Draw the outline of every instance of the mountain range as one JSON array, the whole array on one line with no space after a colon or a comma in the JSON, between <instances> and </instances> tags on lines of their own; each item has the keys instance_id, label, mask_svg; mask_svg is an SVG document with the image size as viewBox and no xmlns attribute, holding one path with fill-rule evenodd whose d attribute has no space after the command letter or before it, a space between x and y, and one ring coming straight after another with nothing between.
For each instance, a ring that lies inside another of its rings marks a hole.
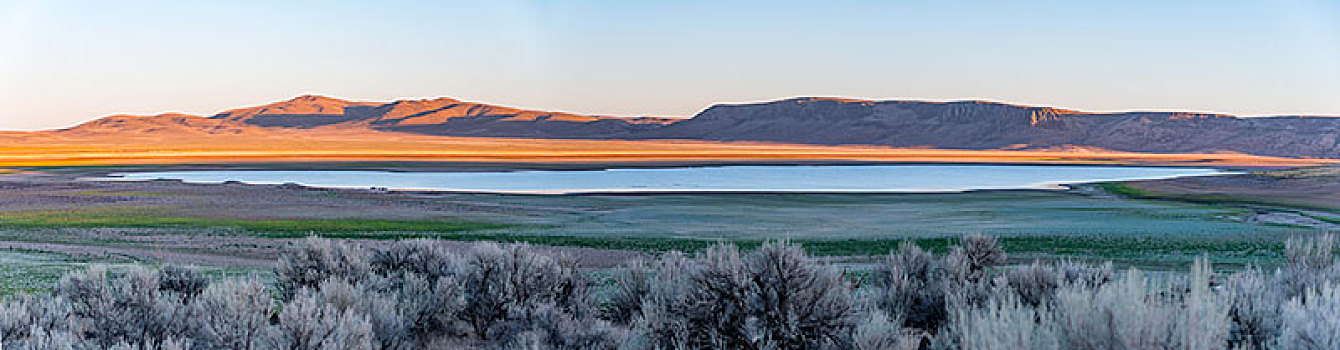
<instances>
[{"instance_id":1,"label":"mountain range","mask_svg":"<svg viewBox=\"0 0 1340 350\"><path fill-rule=\"evenodd\" d=\"M360 102L306 94L287 101L225 111L211 116L168 114L149 116L112 116L54 132L73 136L96 134L236 134L330 130L363 130L434 135L574 139L678 139L840 145L862 145L954 149L1047 149L1086 148L1133 152L1168 153L1200 153L1231 152L1257 155L1309 158L1340 158L1340 118L1313 116L1245 117L1217 114L1177 112L1093 113L1046 107L1024 106L982 101L933 102L921 101L881 101L806 97L759 103L713 105L691 118L618 117L526 110L444 98L387 102Z\"/></svg>"}]
</instances>

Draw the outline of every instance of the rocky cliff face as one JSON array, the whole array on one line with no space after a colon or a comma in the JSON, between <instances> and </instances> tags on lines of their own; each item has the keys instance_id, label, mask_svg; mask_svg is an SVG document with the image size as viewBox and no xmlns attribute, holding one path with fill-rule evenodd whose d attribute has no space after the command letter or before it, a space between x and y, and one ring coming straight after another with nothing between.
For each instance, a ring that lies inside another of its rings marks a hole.
<instances>
[{"instance_id":1,"label":"rocky cliff face","mask_svg":"<svg viewBox=\"0 0 1340 350\"><path fill-rule=\"evenodd\" d=\"M691 119L605 117L518 109L449 99L404 100L387 103L348 101L318 96L303 96L290 100L254 107L226 111L210 117L167 115L147 117L115 116L97 120L62 132L105 133L247 133L281 129L337 128L461 136L606 139L680 139L821 144L847 144L961 149L1098 148L1122 151L1172 153L1231 152L1290 157L1340 158L1340 117L1287 117L1241 118L1227 115L1169 112L1092 113L1061 109L974 101L950 102L880 101L822 98L798 98L764 103L712 106Z\"/></svg>"},{"instance_id":2,"label":"rocky cliff face","mask_svg":"<svg viewBox=\"0 0 1340 350\"><path fill-rule=\"evenodd\" d=\"M1242 118L1225 115L1169 112L1141 112L1098 114L1051 108L1033 107L974 101L957 102L873 101L814 98L799 98L758 104L712 106L692 119L636 135L640 138L686 138L711 140L792 142L818 144L862 144L913 147L971 149L1088 147L1137 152L1236 152L1276 156L1340 158L1340 117L1288 117Z\"/></svg>"}]
</instances>

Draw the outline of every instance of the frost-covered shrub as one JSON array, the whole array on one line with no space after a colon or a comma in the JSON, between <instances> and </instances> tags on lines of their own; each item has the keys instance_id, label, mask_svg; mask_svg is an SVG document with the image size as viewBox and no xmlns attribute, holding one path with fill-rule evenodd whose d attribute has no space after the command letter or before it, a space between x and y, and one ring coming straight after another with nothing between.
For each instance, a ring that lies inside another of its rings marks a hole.
<instances>
[{"instance_id":1,"label":"frost-covered shrub","mask_svg":"<svg viewBox=\"0 0 1340 350\"><path fill-rule=\"evenodd\" d=\"M1285 244L1285 256L1290 267L1302 270L1319 270L1329 268L1334 264L1335 246L1335 236L1330 234L1326 234L1305 239L1297 237L1290 237Z\"/></svg>"},{"instance_id":2,"label":"frost-covered shrub","mask_svg":"<svg viewBox=\"0 0 1340 350\"><path fill-rule=\"evenodd\" d=\"M1038 307L1051 300L1058 285L1058 279L1053 269L1036 261L1032 264L1008 270L1004 274L1002 284L1010 290L1014 291L1022 302L1034 307Z\"/></svg>"},{"instance_id":3,"label":"frost-covered shrub","mask_svg":"<svg viewBox=\"0 0 1340 350\"><path fill-rule=\"evenodd\" d=\"M265 338L269 337L268 324L274 310L271 296L263 285L254 278L227 280L209 285L194 301L191 306L194 313L192 320L196 347L207 349L257 349Z\"/></svg>"},{"instance_id":4,"label":"frost-covered shrub","mask_svg":"<svg viewBox=\"0 0 1340 350\"><path fill-rule=\"evenodd\" d=\"M1093 287L1099 287L1109 282L1113 279L1114 273L1112 265L1110 261L1098 266L1089 265L1068 260L1065 260L1060 262L1057 268L1058 283L1069 285L1081 285Z\"/></svg>"},{"instance_id":5,"label":"frost-covered shrub","mask_svg":"<svg viewBox=\"0 0 1340 350\"><path fill-rule=\"evenodd\" d=\"M624 328L615 327L607 321L593 318L578 318L550 304L544 304L533 309L526 329L519 332L507 342L506 348L523 349L572 350L582 350L617 349L628 341L628 331Z\"/></svg>"},{"instance_id":6,"label":"frost-covered shrub","mask_svg":"<svg viewBox=\"0 0 1340 350\"><path fill-rule=\"evenodd\" d=\"M1045 305L1040 307L1034 306L1009 293L1004 293L990 300L982 307L955 307L951 314L952 323L948 328L948 337L953 339L962 349L993 350L1032 349L1036 350L1061 349L1060 330L1050 309Z\"/></svg>"},{"instance_id":7,"label":"frost-covered shrub","mask_svg":"<svg viewBox=\"0 0 1340 350\"><path fill-rule=\"evenodd\" d=\"M362 281L370 269L365 254L360 248L338 241L314 238L308 238L295 243L281 254L275 270L277 282L286 300L292 297L298 291L304 288L314 288L324 281L333 278L354 282Z\"/></svg>"},{"instance_id":8,"label":"frost-covered shrub","mask_svg":"<svg viewBox=\"0 0 1340 350\"><path fill-rule=\"evenodd\" d=\"M384 275L395 275L405 273L414 273L425 277L430 280L455 275L461 263L461 258L447 249L441 242L427 239L416 239L397 242L385 249L374 251L369 259L370 266L378 273Z\"/></svg>"},{"instance_id":9,"label":"frost-covered shrub","mask_svg":"<svg viewBox=\"0 0 1340 350\"><path fill-rule=\"evenodd\" d=\"M1305 349L1309 350L1332 349L1340 349L1340 284L1332 283L1317 289L1310 290L1298 297L1290 299L1283 307L1281 334L1275 347L1279 349Z\"/></svg>"},{"instance_id":10,"label":"frost-covered shrub","mask_svg":"<svg viewBox=\"0 0 1340 350\"><path fill-rule=\"evenodd\" d=\"M1139 271L1132 269L1116 280L1102 286L1068 285L1058 289L1055 308L1062 348L1121 349L1213 349L1225 347L1229 333L1228 304L1223 297L1213 294L1209 288L1209 267L1204 261L1198 261L1188 279L1188 286L1180 290L1153 283Z\"/></svg>"},{"instance_id":11,"label":"frost-covered shrub","mask_svg":"<svg viewBox=\"0 0 1340 350\"><path fill-rule=\"evenodd\" d=\"M756 292L751 289L755 286L750 280L750 273L736 247L732 245L719 245L708 248L697 260L697 268L690 273L687 295L684 295L679 316L688 328L688 345L695 348L707 347L714 348L744 348L749 346L754 338L749 332L749 298Z\"/></svg>"},{"instance_id":12,"label":"frost-covered shrub","mask_svg":"<svg viewBox=\"0 0 1340 350\"><path fill-rule=\"evenodd\" d=\"M937 329L947 317L944 284L945 274L940 264L933 255L910 242L903 242L896 252L891 252L889 256L871 272L871 280L877 305L888 313L890 318L903 320L905 326L928 331Z\"/></svg>"},{"instance_id":13,"label":"frost-covered shrub","mask_svg":"<svg viewBox=\"0 0 1340 350\"><path fill-rule=\"evenodd\" d=\"M993 237L970 235L962 239L963 245L950 247L950 252L940 259L909 242L902 243L896 252L892 252L871 272L876 304L892 318L902 319L905 326L929 332L936 332L948 318L948 307L952 304L979 305L986 300L993 290L988 269L1005 261L1006 256Z\"/></svg>"},{"instance_id":14,"label":"frost-covered shrub","mask_svg":"<svg viewBox=\"0 0 1340 350\"><path fill-rule=\"evenodd\" d=\"M0 346L16 348L23 348L20 344L27 344L26 341L34 337L50 335L51 330L63 329L71 323L71 307L65 299L47 296L43 297L28 295L23 295L0 305Z\"/></svg>"},{"instance_id":15,"label":"frost-covered shrub","mask_svg":"<svg viewBox=\"0 0 1340 350\"><path fill-rule=\"evenodd\" d=\"M1335 261L1335 235L1327 234L1308 238L1292 237L1285 242L1285 254L1288 265L1280 271L1280 282L1285 288L1286 296L1291 298L1304 294L1310 290L1323 286L1333 281L1340 280L1340 264Z\"/></svg>"},{"instance_id":16,"label":"frost-covered shrub","mask_svg":"<svg viewBox=\"0 0 1340 350\"><path fill-rule=\"evenodd\" d=\"M373 349L372 326L366 315L358 312L351 304L352 300L332 300L328 294L307 289L298 293L293 300L285 304L282 312L278 314L278 322L274 331L268 332L266 346L274 349L317 350L322 349L335 350Z\"/></svg>"},{"instance_id":17,"label":"frost-covered shrub","mask_svg":"<svg viewBox=\"0 0 1340 350\"><path fill-rule=\"evenodd\" d=\"M613 277L613 290L609 291L602 313L602 317L620 325L628 325L637 317L641 315L641 310L645 299L650 292L653 275L652 267L645 261L636 261L620 268L615 271Z\"/></svg>"},{"instance_id":18,"label":"frost-covered shrub","mask_svg":"<svg viewBox=\"0 0 1340 350\"><path fill-rule=\"evenodd\" d=\"M691 278L698 268L696 260L689 259L679 252L671 252L664 255L650 266L654 277L646 282L645 293L641 297L641 308L631 313L632 327L635 331L635 342L647 348L670 349L680 349L688 347L693 330L686 319L686 311L689 306L687 296L694 287ZM633 299L638 296L628 296Z\"/></svg>"},{"instance_id":19,"label":"frost-covered shrub","mask_svg":"<svg viewBox=\"0 0 1340 350\"><path fill-rule=\"evenodd\" d=\"M926 336L925 332L903 328L901 320L891 320L885 313L870 311L864 319L859 320L853 330L850 345L852 349L863 350L918 350Z\"/></svg>"},{"instance_id":20,"label":"frost-covered shrub","mask_svg":"<svg viewBox=\"0 0 1340 350\"><path fill-rule=\"evenodd\" d=\"M120 343L158 345L167 337L183 334L186 330L182 322L188 317L181 301L182 297L174 293L160 291L160 284L157 273L140 268L133 268L120 275L114 276L103 267L97 266L65 276L57 285L55 294L69 302L72 327L81 331L78 335L95 342L104 348Z\"/></svg>"},{"instance_id":21,"label":"frost-covered shrub","mask_svg":"<svg viewBox=\"0 0 1340 350\"><path fill-rule=\"evenodd\" d=\"M797 246L775 242L765 244L748 256L746 263L752 281L754 294L749 298L749 309L757 330L753 331L767 347L781 349L809 349L848 344L848 335L854 326L857 311L849 287L837 272L811 263L803 251Z\"/></svg>"},{"instance_id":22,"label":"frost-covered shrub","mask_svg":"<svg viewBox=\"0 0 1340 350\"><path fill-rule=\"evenodd\" d=\"M637 335L647 347L670 349L699 348L753 348L802 349L852 346L852 334L859 313L850 288L838 271L813 264L798 247L782 243L767 243L748 255L741 255L736 247L728 245L713 246L691 260L675 253L662 258L648 274L654 278L627 278L634 281L649 281L641 295L642 307L635 317Z\"/></svg>"},{"instance_id":23,"label":"frost-covered shrub","mask_svg":"<svg viewBox=\"0 0 1340 350\"><path fill-rule=\"evenodd\" d=\"M1278 336L1281 325L1281 308L1286 299L1284 295L1284 288L1274 283L1274 279L1262 272L1259 268L1252 267L1228 277L1222 288L1222 293L1230 302L1229 316L1232 323L1229 339L1230 345L1254 348L1261 348Z\"/></svg>"},{"instance_id":24,"label":"frost-covered shrub","mask_svg":"<svg viewBox=\"0 0 1340 350\"><path fill-rule=\"evenodd\" d=\"M99 345L89 342L73 332L63 329L32 326L28 332L28 336L11 342L7 341L4 347L9 348L28 350L48 349L57 350L93 349Z\"/></svg>"},{"instance_id":25,"label":"frost-covered shrub","mask_svg":"<svg viewBox=\"0 0 1340 350\"><path fill-rule=\"evenodd\" d=\"M1228 315L1231 304L1227 297L1213 292L1210 285L1213 273L1207 259L1201 258L1193 264L1191 273L1186 279L1190 284L1186 289L1186 293L1180 296L1181 312L1177 329L1182 349L1219 349L1227 342L1232 325Z\"/></svg>"},{"instance_id":26,"label":"frost-covered shrub","mask_svg":"<svg viewBox=\"0 0 1340 350\"><path fill-rule=\"evenodd\" d=\"M491 243L482 243L476 245L465 260L460 279L466 304L459 315L470 327L475 336L485 340L511 337L515 331L526 327L514 323L524 322L535 313L533 309L543 304L550 304L566 312L584 316L590 310L587 299L588 281L576 270L575 265L568 258L535 253L526 245L513 245L501 246Z\"/></svg>"},{"instance_id":27,"label":"frost-covered shrub","mask_svg":"<svg viewBox=\"0 0 1340 350\"><path fill-rule=\"evenodd\" d=\"M455 324L465 306L465 299L459 283L452 277L443 277L431 282L427 279L410 275L397 293L392 293L396 298L395 310L402 318L404 327L411 339L425 340L436 334L446 334L455 335L461 332Z\"/></svg>"},{"instance_id":28,"label":"frost-covered shrub","mask_svg":"<svg viewBox=\"0 0 1340 350\"><path fill-rule=\"evenodd\" d=\"M70 273L48 295L14 296L0 304L0 346L17 349L412 349L435 348L486 349L978 349L1008 348L1179 349L1336 349L1340 306L1340 285L1330 236L1288 242L1289 264L1272 275L1254 267L1220 279L1224 283L1212 289L1209 265L1199 260L1189 273L1154 278L1134 269L1114 277L1110 264L1093 266L1069 262L996 268L1005 258L994 239L969 237L940 258L906 242L875 265L865 286L849 284L847 274L810 260L798 246L773 241L747 253L728 245L713 246L692 258L673 252L616 270L610 285L598 287L567 258L520 245L476 244L456 254L437 241L400 241L377 251L318 239L303 240L286 253L276 268L277 288L269 288L254 277L225 279L213 284L193 270L169 266L156 271L139 268L110 270L98 266Z\"/></svg>"}]
</instances>

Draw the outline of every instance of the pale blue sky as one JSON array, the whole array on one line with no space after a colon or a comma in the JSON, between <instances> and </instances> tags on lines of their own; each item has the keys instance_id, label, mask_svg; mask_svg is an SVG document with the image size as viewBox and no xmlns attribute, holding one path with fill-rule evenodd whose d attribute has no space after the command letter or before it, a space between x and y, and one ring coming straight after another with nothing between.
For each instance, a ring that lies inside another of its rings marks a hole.
<instances>
[{"instance_id":1,"label":"pale blue sky","mask_svg":"<svg viewBox=\"0 0 1340 350\"><path fill-rule=\"evenodd\" d=\"M595 114L689 116L715 102L747 102L799 96L838 96L883 99L982 99L1103 111L1140 109L1213 111L1246 115L1305 114L1340 115L1340 2L1311 0L1235 1L738 1L219 1L215 2L126 0L122 1L0 0L0 130L61 127L110 114L176 111L204 114L311 93L363 100L445 96L512 106Z\"/></svg>"}]
</instances>

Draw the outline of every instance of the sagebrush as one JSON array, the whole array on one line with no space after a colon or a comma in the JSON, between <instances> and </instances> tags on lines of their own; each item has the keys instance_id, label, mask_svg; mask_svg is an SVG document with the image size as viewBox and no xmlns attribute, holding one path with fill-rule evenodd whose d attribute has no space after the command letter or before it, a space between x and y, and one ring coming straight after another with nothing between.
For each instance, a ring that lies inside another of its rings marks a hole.
<instances>
[{"instance_id":1,"label":"sagebrush","mask_svg":"<svg viewBox=\"0 0 1340 350\"><path fill-rule=\"evenodd\" d=\"M67 275L47 294L14 297L0 305L0 344L18 349L920 349L1337 349L1340 341L1340 264L1336 263L1334 239L1330 236L1290 240L1286 247L1289 264L1273 272L1255 268L1217 276L1203 259L1187 273L1155 275L1132 269L1116 274L1111 266L1064 262L1004 266L1007 257L993 237L968 236L942 256L929 253L909 241L871 267L818 264L795 245L776 241L745 252L731 245L717 245L692 256L673 252L600 274L580 269L573 259L517 244L479 243L460 253L432 240L405 240L383 249L365 249L349 242L309 238L293 245L277 261L273 284L252 277L211 280L192 269L174 266L112 270L96 266Z\"/></svg>"}]
</instances>

